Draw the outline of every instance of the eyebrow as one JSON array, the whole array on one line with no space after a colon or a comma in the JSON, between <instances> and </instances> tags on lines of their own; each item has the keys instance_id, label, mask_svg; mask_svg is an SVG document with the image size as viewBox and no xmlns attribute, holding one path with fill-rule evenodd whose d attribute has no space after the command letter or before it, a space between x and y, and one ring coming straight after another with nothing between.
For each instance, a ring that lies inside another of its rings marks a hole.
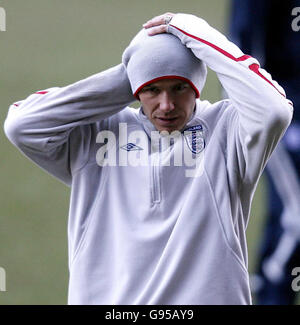
<instances>
[{"instance_id":1,"label":"eyebrow","mask_svg":"<svg viewBox=\"0 0 300 325\"><path fill-rule=\"evenodd\" d=\"M189 83L184 81L180 81L179 79L179 81L171 85L171 87L173 87L179 85L189 85ZM149 84L143 87L143 89L146 89L154 87L160 87L160 85L154 82L154 83Z\"/></svg>"},{"instance_id":2,"label":"eyebrow","mask_svg":"<svg viewBox=\"0 0 300 325\"><path fill-rule=\"evenodd\" d=\"M150 84L143 87L142 89L146 89L154 87L157 87L157 84L156 86L153 82L153 84Z\"/></svg>"}]
</instances>

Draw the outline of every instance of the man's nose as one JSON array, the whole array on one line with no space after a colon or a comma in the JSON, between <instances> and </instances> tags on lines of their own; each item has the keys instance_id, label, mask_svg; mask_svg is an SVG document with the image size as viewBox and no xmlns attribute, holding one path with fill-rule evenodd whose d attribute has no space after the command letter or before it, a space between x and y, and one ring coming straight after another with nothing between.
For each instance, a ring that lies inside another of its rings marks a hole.
<instances>
[{"instance_id":1,"label":"man's nose","mask_svg":"<svg viewBox=\"0 0 300 325\"><path fill-rule=\"evenodd\" d=\"M175 107L173 99L171 95L167 92L163 92L161 93L160 104L160 110L165 112L166 113L172 111Z\"/></svg>"}]
</instances>

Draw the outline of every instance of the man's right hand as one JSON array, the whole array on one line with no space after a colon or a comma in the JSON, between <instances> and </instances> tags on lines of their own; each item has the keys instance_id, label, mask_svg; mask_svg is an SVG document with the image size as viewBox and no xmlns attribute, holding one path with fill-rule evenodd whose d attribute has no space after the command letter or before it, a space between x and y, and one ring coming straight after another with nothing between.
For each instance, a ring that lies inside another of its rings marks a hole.
<instances>
[{"instance_id":1,"label":"man's right hand","mask_svg":"<svg viewBox=\"0 0 300 325\"><path fill-rule=\"evenodd\" d=\"M153 36L157 34L166 33L167 31L168 25L171 20L175 15L176 14L168 12L162 15L158 16L157 16L151 19L144 24L143 23L143 27L146 29L150 29L148 31L148 35Z\"/></svg>"}]
</instances>

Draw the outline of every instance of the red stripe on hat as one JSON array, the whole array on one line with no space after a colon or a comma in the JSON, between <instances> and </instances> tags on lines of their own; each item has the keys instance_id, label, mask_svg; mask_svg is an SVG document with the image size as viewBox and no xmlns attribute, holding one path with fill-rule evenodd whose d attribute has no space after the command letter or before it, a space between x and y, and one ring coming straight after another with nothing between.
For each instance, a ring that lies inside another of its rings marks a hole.
<instances>
[{"instance_id":1,"label":"red stripe on hat","mask_svg":"<svg viewBox=\"0 0 300 325\"><path fill-rule=\"evenodd\" d=\"M143 84L135 91L134 95L138 100L138 94L142 89L144 87L148 85L156 82L161 80L168 79L178 79L186 82L190 84L190 85L196 93L196 98L199 98L200 96L199 90L196 87L189 79L180 76L174 75L170 75L166 76L162 76L157 78L155 78Z\"/></svg>"}]
</instances>

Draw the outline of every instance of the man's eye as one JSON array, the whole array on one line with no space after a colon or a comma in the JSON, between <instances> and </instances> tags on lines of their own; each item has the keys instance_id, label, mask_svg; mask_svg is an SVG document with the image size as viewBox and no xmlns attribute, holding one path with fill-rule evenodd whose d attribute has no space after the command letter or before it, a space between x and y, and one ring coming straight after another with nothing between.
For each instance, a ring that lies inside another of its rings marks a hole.
<instances>
[{"instance_id":1,"label":"man's eye","mask_svg":"<svg viewBox=\"0 0 300 325\"><path fill-rule=\"evenodd\" d=\"M149 88L145 88L144 91L145 92L154 93L158 93L159 91L160 90L156 87L147 87Z\"/></svg>"},{"instance_id":2,"label":"man's eye","mask_svg":"<svg viewBox=\"0 0 300 325\"><path fill-rule=\"evenodd\" d=\"M160 90L156 87L150 87L150 91L154 93L160 92L158 91Z\"/></svg>"},{"instance_id":3,"label":"man's eye","mask_svg":"<svg viewBox=\"0 0 300 325\"><path fill-rule=\"evenodd\" d=\"M174 88L175 91L181 91L185 90L188 86L185 84L178 84L180 85L176 85Z\"/></svg>"}]
</instances>

